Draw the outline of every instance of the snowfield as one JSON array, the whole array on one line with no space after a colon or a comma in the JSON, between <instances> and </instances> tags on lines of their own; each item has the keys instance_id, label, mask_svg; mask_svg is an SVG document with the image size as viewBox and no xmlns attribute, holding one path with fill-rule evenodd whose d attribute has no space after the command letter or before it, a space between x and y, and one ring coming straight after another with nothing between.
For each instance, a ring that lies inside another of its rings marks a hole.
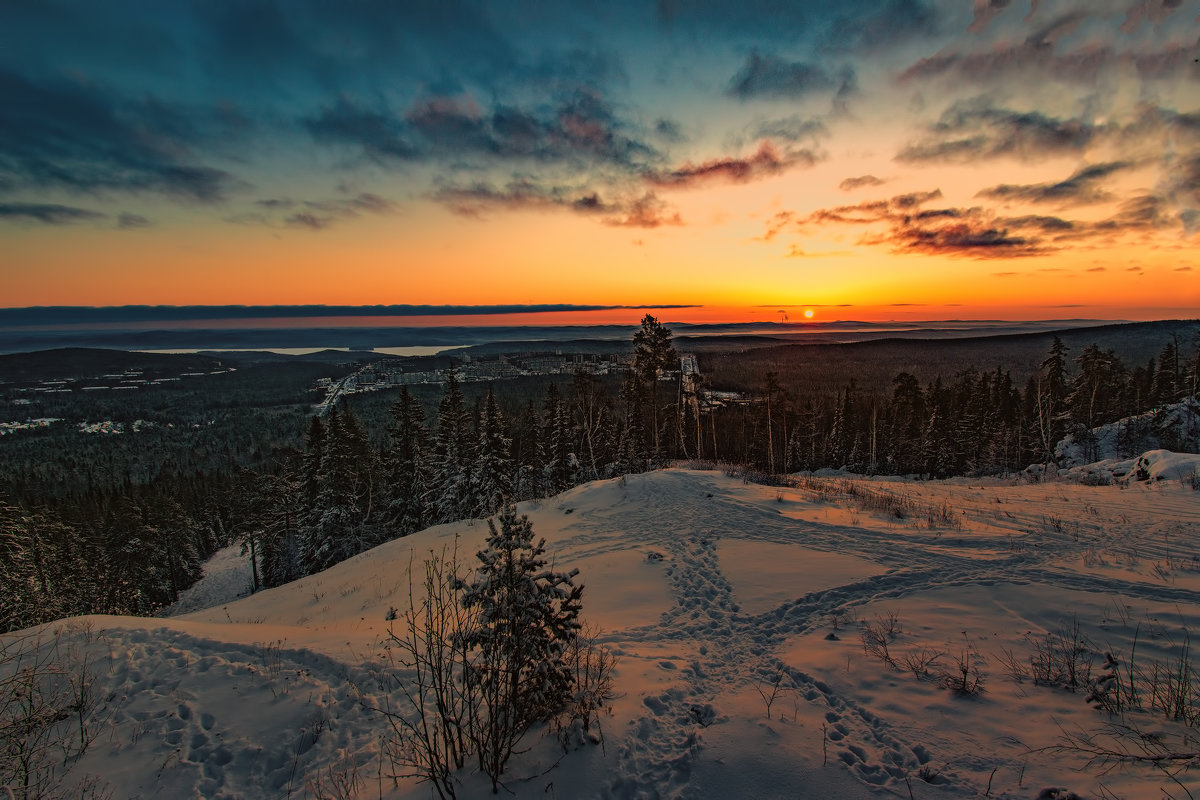
<instances>
[{"instance_id":1,"label":"snowfield","mask_svg":"<svg viewBox=\"0 0 1200 800\"><path fill-rule=\"evenodd\" d=\"M617 656L617 702L602 720L603 743L564 750L553 737L533 738L509 767L507 788L520 798L877 798L1189 797L1200 791L1200 770L1175 772L1182 764L1095 763L1079 749L1062 749L1069 734L1091 736L1119 719L1091 706L1085 679L1073 690L1033 680L1031 661L1053 634L1078 629L1093 685L1103 674L1104 652L1114 653L1122 670L1133 652L1141 669L1176 663L1200 619L1200 493L1173 471L1180 458L1147 453L1149 469L1165 479L1100 486L990 479L925 482L847 477L774 489L719 472L674 469L588 484L541 503L520 505L562 568L579 568L585 616ZM382 744L391 729L368 706L384 702L375 674L385 664L388 611L408 604L409 566L457 538L465 562L482 545L487 526L478 521L439 526L387 544L293 584L234 600L249 580L244 560L228 551L170 618L87 617L46 626L92 653L101 702L99 735L69 776L95 775L120 798L431 797L430 785L390 778ZM1133 710L1123 720L1172 752L1200 752L1200 731L1152 710ZM960 658L981 692L960 693L944 686L939 673L955 675ZM487 779L467 770L458 796L490 796ZM894 667L865 652L863 630L879 633ZM863 500L863 491L906 500L902 513ZM201 611L207 590L230 599Z\"/></svg>"}]
</instances>

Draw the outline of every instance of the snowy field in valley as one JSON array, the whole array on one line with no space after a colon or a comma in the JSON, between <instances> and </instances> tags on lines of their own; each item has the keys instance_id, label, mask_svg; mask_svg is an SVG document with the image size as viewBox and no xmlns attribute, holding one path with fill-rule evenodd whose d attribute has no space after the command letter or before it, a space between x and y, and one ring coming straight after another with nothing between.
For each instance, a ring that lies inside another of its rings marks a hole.
<instances>
[{"instance_id":1,"label":"snowy field in valley","mask_svg":"<svg viewBox=\"0 0 1200 800\"><path fill-rule=\"evenodd\" d=\"M586 617L617 657L615 704L602 720L603 743L564 751L552 736L528 739L529 750L509 763L507 789L522 798L872 798L1190 797L1200 793L1200 769L1177 771L1183 762L1097 764L1077 749L1062 749L1067 736L1086 737L1101 749L1133 746L1130 740L1100 736L1106 725L1124 720L1153 752L1200 753L1200 730L1166 718L1147 695L1121 718L1096 709L1085 699L1113 653L1120 673L1133 660L1144 673L1177 665L1190 633L1200 629L1200 493L1180 479L1108 485L987 479L924 482L846 477L775 489L718 472L674 469L584 485L549 500L521 505L561 568L579 568ZM439 526L389 543L316 575L247 597L246 560L232 549L210 564L208 577L176 605L170 618L90 617L72 621L71 643L90 652L97 681L100 732L69 777L95 776L119 798L339 797L339 784L361 798L428 798L430 785L391 780L383 748L389 726L363 705L384 702L374 672L385 663L388 610L408 604L408 566L458 538L465 562L481 546L488 527L477 521ZM1055 647L1078 640L1083 646L1071 663L1091 670L1073 689L1049 676ZM486 778L466 770L459 797L490 795ZM955 692L943 673L981 691Z\"/></svg>"}]
</instances>

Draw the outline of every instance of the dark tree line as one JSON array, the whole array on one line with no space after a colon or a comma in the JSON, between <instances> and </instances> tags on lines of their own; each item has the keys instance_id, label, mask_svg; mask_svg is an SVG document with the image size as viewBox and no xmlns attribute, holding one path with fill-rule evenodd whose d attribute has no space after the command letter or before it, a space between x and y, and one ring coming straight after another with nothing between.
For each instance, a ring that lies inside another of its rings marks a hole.
<instances>
[{"instance_id":1,"label":"dark tree line","mask_svg":"<svg viewBox=\"0 0 1200 800\"><path fill-rule=\"evenodd\" d=\"M1073 357L1056 337L1039 369L1021 387L1015 384L1009 371L999 367L989 371L964 369L950 379L936 378L923 385L913 374L902 370L891 380L890 393L862 391L851 377L840 392L798 400L780 389L773 372L765 375L756 402L714 409L709 420L711 440L699 435L700 456L749 464L770 472L841 468L863 473L918 474L936 477L1005 473L1054 460L1054 446L1069 432L1089 456L1096 456L1095 427L1146 412L1197 394L1200 354L1182 358L1178 341L1167 341L1156 359L1131 368L1112 352L1090 344ZM1124 428L1121 445L1129 456L1140 450L1150 423L1131 423Z\"/></svg>"}]
</instances>

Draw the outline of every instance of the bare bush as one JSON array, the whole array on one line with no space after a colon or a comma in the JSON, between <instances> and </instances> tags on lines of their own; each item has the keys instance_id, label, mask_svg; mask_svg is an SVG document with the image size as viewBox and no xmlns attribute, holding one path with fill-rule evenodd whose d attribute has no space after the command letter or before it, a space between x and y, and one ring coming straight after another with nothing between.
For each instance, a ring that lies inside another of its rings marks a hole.
<instances>
[{"instance_id":1,"label":"bare bush","mask_svg":"<svg viewBox=\"0 0 1200 800\"><path fill-rule=\"evenodd\" d=\"M883 662L897 671L901 669L889 651L889 643L894 640L899 630L899 624L895 614L891 614L888 618L877 617L875 622L864 622L860 629L860 638L862 642L864 653Z\"/></svg>"},{"instance_id":2,"label":"bare bush","mask_svg":"<svg viewBox=\"0 0 1200 800\"><path fill-rule=\"evenodd\" d=\"M46 800L69 797L100 799L111 795L107 788L91 775L72 781L69 773L72 766L88 749L99 731L100 702L95 689L95 665L87 648L95 638L89 628L56 627L0 638L0 787L14 800Z\"/></svg>"},{"instance_id":3,"label":"bare bush","mask_svg":"<svg viewBox=\"0 0 1200 800\"><path fill-rule=\"evenodd\" d=\"M963 696L974 696L984 693L985 675L982 671L982 667L986 662L964 630L962 644L953 658L953 668L942 671L938 677L943 687Z\"/></svg>"},{"instance_id":4,"label":"bare bush","mask_svg":"<svg viewBox=\"0 0 1200 800\"><path fill-rule=\"evenodd\" d=\"M1091 679L1093 647L1083 634L1077 618L1072 618L1071 623L1061 625L1058 629L1032 641L1033 651L1029 658L1031 676L1035 684L1053 686L1075 691L1088 685Z\"/></svg>"},{"instance_id":5,"label":"bare bush","mask_svg":"<svg viewBox=\"0 0 1200 800\"><path fill-rule=\"evenodd\" d=\"M399 770L395 777L411 777L430 782L441 798L456 797L454 771L463 767L470 750L471 737L468 727L480 711L474 683L466 678L470 662L465 635L469 628L469 615L459 598L457 541L453 547L431 554L424 564L423 596L418 602L411 580L412 564L410 559L409 606L389 629L388 650L392 660L384 683L399 694L400 708L393 708L386 694L381 707L370 706L386 718L395 736L388 745L388 756Z\"/></svg>"},{"instance_id":6,"label":"bare bush","mask_svg":"<svg viewBox=\"0 0 1200 800\"><path fill-rule=\"evenodd\" d=\"M772 673L764 680L755 682L753 686L764 702L767 718L772 719L772 706L781 693L795 687L790 674L782 663L778 663Z\"/></svg>"},{"instance_id":7,"label":"bare bush","mask_svg":"<svg viewBox=\"0 0 1200 800\"><path fill-rule=\"evenodd\" d=\"M941 659L946 655L944 651L933 649L922 645L917 649L901 654L897 660L899 665L919 679L925 679L933 676L935 668L941 666Z\"/></svg>"},{"instance_id":8,"label":"bare bush","mask_svg":"<svg viewBox=\"0 0 1200 800\"><path fill-rule=\"evenodd\" d=\"M559 713L553 722L565 749L573 740L578 743L588 740L603 745L603 734L599 717L618 696L614 687L617 658L610 650L598 643L599 629L586 624L568 645L565 657L572 673L574 690L570 701Z\"/></svg>"}]
</instances>

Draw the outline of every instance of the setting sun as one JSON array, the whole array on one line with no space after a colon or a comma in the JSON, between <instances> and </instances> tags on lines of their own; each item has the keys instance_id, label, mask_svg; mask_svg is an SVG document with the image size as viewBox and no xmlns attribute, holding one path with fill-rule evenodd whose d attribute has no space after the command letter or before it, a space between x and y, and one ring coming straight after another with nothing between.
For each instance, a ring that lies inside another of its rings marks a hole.
<instances>
[{"instance_id":1,"label":"setting sun","mask_svg":"<svg viewBox=\"0 0 1200 800\"><path fill-rule=\"evenodd\" d=\"M808 319L813 318L814 314L813 310L809 309L804 310L804 317Z\"/></svg>"}]
</instances>

